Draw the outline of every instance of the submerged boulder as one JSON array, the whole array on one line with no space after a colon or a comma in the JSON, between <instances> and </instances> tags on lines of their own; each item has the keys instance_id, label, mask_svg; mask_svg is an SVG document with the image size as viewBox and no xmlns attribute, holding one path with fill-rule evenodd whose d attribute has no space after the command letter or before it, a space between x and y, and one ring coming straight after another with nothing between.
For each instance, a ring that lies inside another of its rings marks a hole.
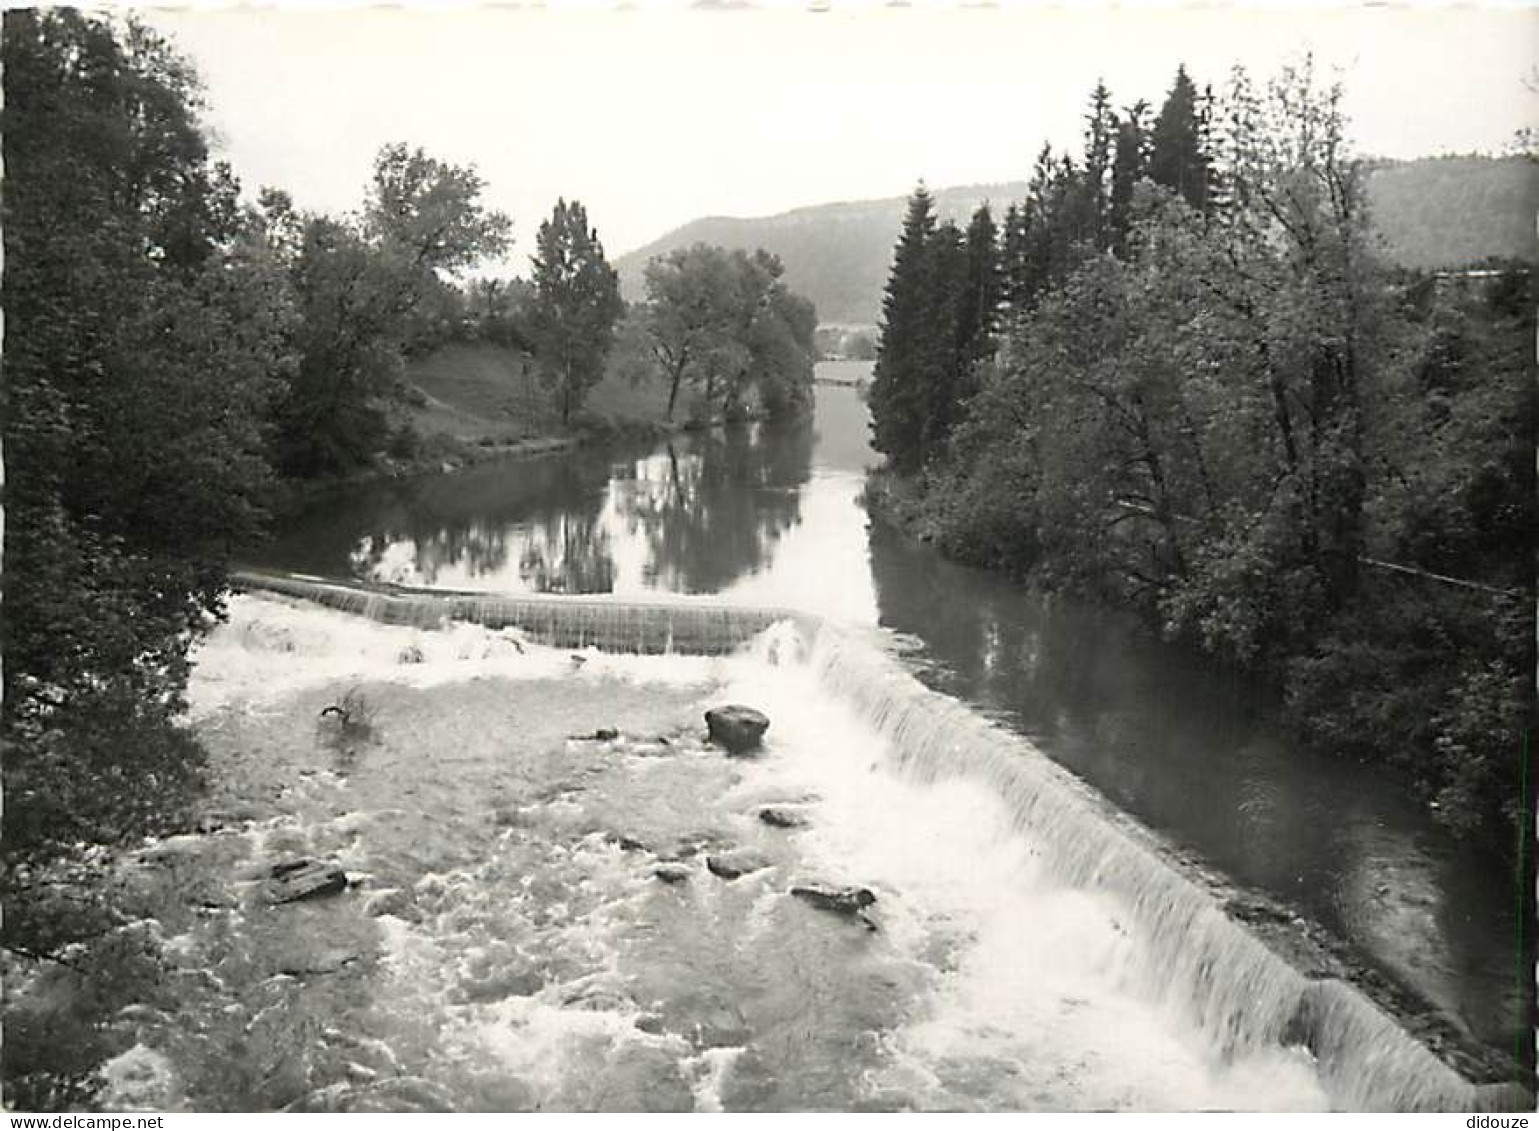
<instances>
[{"instance_id":1,"label":"submerged boulder","mask_svg":"<svg viewBox=\"0 0 1539 1131\"><path fill-rule=\"evenodd\" d=\"M732 754L742 754L758 748L770 723L769 718L761 712L753 708L741 705L729 705L705 711L705 717L711 742L725 749Z\"/></svg>"},{"instance_id":2,"label":"submerged boulder","mask_svg":"<svg viewBox=\"0 0 1539 1131\"><path fill-rule=\"evenodd\" d=\"M764 855L752 849L743 848L724 853L708 855L706 859L707 869L713 874L723 879L732 880L755 871L761 870L769 866L770 862Z\"/></svg>"},{"instance_id":3,"label":"submerged boulder","mask_svg":"<svg viewBox=\"0 0 1539 1131\"><path fill-rule=\"evenodd\" d=\"M869 889L862 887L835 887L823 885L804 885L791 888L791 894L819 909L842 914L854 915L875 903L877 897Z\"/></svg>"},{"instance_id":4,"label":"submerged boulder","mask_svg":"<svg viewBox=\"0 0 1539 1131\"><path fill-rule=\"evenodd\" d=\"M267 886L267 895L272 903L281 904L333 895L345 891L349 880L341 867L309 858L301 857L279 863L271 868Z\"/></svg>"},{"instance_id":5,"label":"submerged boulder","mask_svg":"<svg viewBox=\"0 0 1539 1131\"><path fill-rule=\"evenodd\" d=\"M775 828L786 829L805 827L808 823L807 818L802 814L793 810L779 807L766 807L759 810L757 815L760 822Z\"/></svg>"},{"instance_id":6,"label":"submerged boulder","mask_svg":"<svg viewBox=\"0 0 1539 1131\"><path fill-rule=\"evenodd\" d=\"M651 873L653 877L667 884L674 885L684 882L689 878L690 870L687 865L677 862L665 861L657 864Z\"/></svg>"}]
</instances>

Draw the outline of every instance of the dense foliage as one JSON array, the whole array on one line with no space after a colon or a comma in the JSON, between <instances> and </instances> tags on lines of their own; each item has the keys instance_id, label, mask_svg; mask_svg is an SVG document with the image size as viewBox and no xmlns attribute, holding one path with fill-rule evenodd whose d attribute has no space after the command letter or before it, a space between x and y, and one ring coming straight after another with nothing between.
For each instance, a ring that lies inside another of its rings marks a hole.
<instances>
[{"instance_id":1,"label":"dense foliage","mask_svg":"<svg viewBox=\"0 0 1539 1131\"><path fill-rule=\"evenodd\" d=\"M1081 160L1042 154L1026 200L1011 206L991 250L985 213L975 219L976 242L933 220L927 193L916 191L893 259L871 399L876 443L895 471L916 481L935 534L952 553L1137 607L1169 636L1275 677L1303 731L1329 750L1401 764L1453 827L1494 832L1519 820L1518 762L1532 668L1533 415L1526 374L1534 305L1528 273L1441 283L1387 271L1371 252L1362 169L1349 157L1338 88L1321 88L1307 63L1258 88L1238 72L1222 101L1199 93L1183 70L1149 128L1142 105L1117 114L1104 87L1093 92ZM994 311L1002 330L969 318L997 269L1004 297Z\"/></svg>"},{"instance_id":2,"label":"dense foliage","mask_svg":"<svg viewBox=\"0 0 1539 1131\"><path fill-rule=\"evenodd\" d=\"M506 247L509 221L481 205L479 176L398 144L380 151L361 214L344 218L299 213L284 192L267 189L248 205L228 168L212 160L199 118L202 98L194 71L161 38L137 23L59 11L6 13L4 55L6 381L4 443L7 458L3 732L7 797L6 848L21 851L49 843L111 840L177 821L177 801L196 780L200 752L180 726L189 647L220 612L229 560L261 537L277 483L368 466L393 442L389 415L400 397L402 354L437 334L458 273Z\"/></svg>"},{"instance_id":3,"label":"dense foliage","mask_svg":"<svg viewBox=\"0 0 1539 1131\"><path fill-rule=\"evenodd\" d=\"M196 769L192 745L170 722L180 705L190 636L220 607L224 559L258 532L269 473L262 425L270 399L291 372L284 343L292 327L280 269L241 225L233 178L210 159L196 121L197 89L185 64L144 28L120 32L63 8L50 13L10 11L4 21L5 272L6 360L4 440L7 467L4 648L4 731L8 846L45 838L110 837L169 809L169 787Z\"/></svg>"},{"instance_id":4,"label":"dense foliage","mask_svg":"<svg viewBox=\"0 0 1539 1131\"><path fill-rule=\"evenodd\" d=\"M667 415L672 418L681 389L693 389L697 413L731 418L744 412L751 395L772 416L800 414L810 409L816 315L810 303L785 288L780 261L761 251L750 254L699 244L653 260L646 269L647 302L641 315L651 352L669 390Z\"/></svg>"},{"instance_id":5,"label":"dense foliage","mask_svg":"<svg viewBox=\"0 0 1539 1131\"><path fill-rule=\"evenodd\" d=\"M363 216L356 220L317 215L296 216L283 193L265 192L258 224L288 275L299 317L293 344L299 363L276 412L277 459L283 472L297 477L344 471L366 464L390 440L386 407L400 390L401 356L450 289L443 277L506 249L510 224L505 216L481 207L482 182L473 169L450 166L402 145L391 145L378 154Z\"/></svg>"}]
</instances>

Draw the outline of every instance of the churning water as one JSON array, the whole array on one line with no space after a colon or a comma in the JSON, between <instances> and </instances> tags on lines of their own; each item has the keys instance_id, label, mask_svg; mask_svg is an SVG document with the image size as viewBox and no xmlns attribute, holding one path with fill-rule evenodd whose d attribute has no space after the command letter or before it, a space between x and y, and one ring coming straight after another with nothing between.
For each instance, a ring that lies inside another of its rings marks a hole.
<instances>
[{"instance_id":1,"label":"churning water","mask_svg":"<svg viewBox=\"0 0 1539 1131\"><path fill-rule=\"evenodd\" d=\"M198 725L215 751L231 822L226 831L151 845L132 868L180 868L180 887L210 906L163 930L190 976L175 1008L125 1014L135 1044L104 1072L124 1105L320 1109L976 1109L1321 1108L1332 1102L1332 1081L1310 1052L1259 1030L1235 1041L1159 986L1170 940L1116 889L1071 883L1055 823L1022 816L1032 805L965 761L942 769L929 715L956 741L969 741L938 701L861 641L779 625L733 656L652 658L550 649L508 631L461 623L446 631L389 625L273 597L244 596L200 654L193 694ZM256 896L262 865L293 853L338 859L356 886L332 899L273 907ZM717 701L752 701L774 720L762 756L734 760L699 741L699 710ZM816 908L789 894L801 883L866 886L878 896L865 920ZM345 740L317 715L343 696L366 725ZM763 865L729 881L705 866L716 855ZM771 827L757 816L766 805L796 816L798 827ZM207 899L209 886L233 875L228 899ZM661 861L677 862L676 883L656 876Z\"/></svg>"},{"instance_id":2,"label":"churning water","mask_svg":"<svg viewBox=\"0 0 1539 1131\"><path fill-rule=\"evenodd\" d=\"M335 857L358 886L339 902L274 908L246 898L179 938L178 951L213 971L212 1014L319 1013L320 1040L256 1102L305 1108L992 1109L1472 1109L1509 1098L1466 1083L1343 980L1304 975L1224 914L1212 893L1168 863L1161 846L1024 742L916 681L873 637L803 619L768 625L687 604L670 631L682 637L728 626L700 656L575 653L542 645L566 603L528 601L524 629L508 627L508 605L479 604L492 623L430 627L457 599L421 595L385 605L358 594L360 616L263 596L244 596L201 654L194 694L202 730L227 763L221 776L232 802L271 795L271 812L246 812L240 857L256 867L280 853ZM733 760L699 741L699 710L721 701L752 701L775 719L765 753ZM208 1047L165 1057L166 1088L196 1107L232 1092L218 1076L207 1094L182 1081L221 1061ZM832 913L798 901L789 889L802 883L866 886L878 899L865 919ZM363 712L365 731L344 742L315 721L324 705L340 700ZM160 1035L136 1033L136 1050L186 1045L184 1008ZM733 880L715 875L709 861L748 859L753 866ZM593 632L603 603L575 602L574 622ZM222 974L232 937L246 940L235 979ZM757 816L767 806L795 816L794 828L771 827ZM633 624L635 609L611 607L616 625ZM320 930L330 945L318 954L304 941ZM346 605L333 585L314 594Z\"/></svg>"}]
</instances>

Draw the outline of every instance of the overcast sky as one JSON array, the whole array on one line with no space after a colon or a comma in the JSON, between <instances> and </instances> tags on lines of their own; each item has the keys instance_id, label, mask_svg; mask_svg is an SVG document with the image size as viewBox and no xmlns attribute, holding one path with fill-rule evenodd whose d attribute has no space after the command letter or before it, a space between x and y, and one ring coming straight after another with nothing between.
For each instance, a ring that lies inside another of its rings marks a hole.
<instances>
[{"instance_id":1,"label":"overcast sky","mask_svg":"<svg viewBox=\"0 0 1539 1131\"><path fill-rule=\"evenodd\" d=\"M1158 105L1181 61L1199 82L1219 84L1236 62L1261 75L1306 50L1343 71L1358 150L1395 157L1505 148L1518 128L1539 122L1533 78L1539 58L1539 11L1530 6L1444 9L1197 7L951 8L942 10L834 4L834 11L692 9L645 3L626 10L529 9L156 11L148 17L193 57L205 79L219 148L251 190L261 183L286 187L304 207L340 212L358 207L373 152L386 141L405 140L445 159L479 166L492 203L514 216L520 268L539 222L560 195L582 199L612 256L639 246L684 221L706 214L757 215L827 201L903 194L922 176L932 187L1024 179L1042 142L1077 145L1088 91L1103 76L1119 105L1144 98Z\"/></svg>"}]
</instances>

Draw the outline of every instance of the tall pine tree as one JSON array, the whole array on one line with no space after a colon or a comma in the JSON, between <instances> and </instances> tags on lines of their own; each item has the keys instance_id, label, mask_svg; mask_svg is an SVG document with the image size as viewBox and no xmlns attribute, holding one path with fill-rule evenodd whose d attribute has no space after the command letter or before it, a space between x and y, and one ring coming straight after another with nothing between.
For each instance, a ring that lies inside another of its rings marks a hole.
<instances>
[{"instance_id":1,"label":"tall pine tree","mask_svg":"<svg viewBox=\"0 0 1539 1131\"><path fill-rule=\"evenodd\" d=\"M1125 110L1117 126L1111 174L1109 217L1112 250L1122 259L1127 255L1134 187L1147 173L1150 140L1145 120L1148 109L1147 103L1141 100Z\"/></svg>"},{"instance_id":2,"label":"tall pine tree","mask_svg":"<svg viewBox=\"0 0 1539 1131\"><path fill-rule=\"evenodd\" d=\"M969 262L965 236L955 223L948 220L938 225L927 246L925 258L925 329L921 343L923 361L918 371L924 412L921 420L919 466L943 454L952 428L960 414L958 407L962 394L961 382L967 363L969 328L963 324L962 298L968 284Z\"/></svg>"},{"instance_id":3,"label":"tall pine tree","mask_svg":"<svg viewBox=\"0 0 1539 1131\"><path fill-rule=\"evenodd\" d=\"M1082 174L1079 206L1081 210L1080 226L1081 238L1088 241L1099 251L1110 246L1110 177L1113 165L1113 148L1117 138L1118 120L1111 104L1111 95L1103 81L1098 81L1092 93L1090 109L1086 117L1084 168Z\"/></svg>"},{"instance_id":4,"label":"tall pine tree","mask_svg":"<svg viewBox=\"0 0 1539 1131\"><path fill-rule=\"evenodd\" d=\"M924 414L924 378L929 297L929 267L927 251L936 229L933 199L922 182L910 198L884 297L879 346L870 393L874 447L887 455L895 470L911 471L922 462Z\"/></svg>"},{"instance_id":5,"label":"tall pine tree","mask_svg":"<svg viewBox=\"0 0 1539 1131\"><path fill-rule=\"evenodd\" d=\"M979 364L993 353L995 332L998 325L1003 289L1003 277L1000 259L999 237L988 203L983 203L974 213L965 236L966 273L957 301L956 335L957 341L956 419L961 417L961 408L976 390L977 370Z\"/></svg>"},{"instance_id":6,"label":"tall pine tree","mask_svg":"<svg viewBox=\"0 0 1539 1131\"><path fill-rule=\"evenodd\" d=\"M1196 87L1182 66L1178 70L1172 87L1154 124L1148 173L1152 180L1180 194L1194 208L1205 211L1209 202L1212 161L1205 139L1203 104Z\"/></svg>"},{"instance_id":7,"label":"tall pine tree","mask_svg":"<svg viewBox=\"0 0 1539 1131\"><path fill-rule=\"evenodd\" d=\"M1031 291L1029 244L1031 238L1030 221L1031 211L1026 204L1011 203L1007 209L1001 234L1000 267L1002 278L1002 296L1005 310L1001 318L1008 320L1016 312L1025 310Z\"/></svg>"}]
</instances>

